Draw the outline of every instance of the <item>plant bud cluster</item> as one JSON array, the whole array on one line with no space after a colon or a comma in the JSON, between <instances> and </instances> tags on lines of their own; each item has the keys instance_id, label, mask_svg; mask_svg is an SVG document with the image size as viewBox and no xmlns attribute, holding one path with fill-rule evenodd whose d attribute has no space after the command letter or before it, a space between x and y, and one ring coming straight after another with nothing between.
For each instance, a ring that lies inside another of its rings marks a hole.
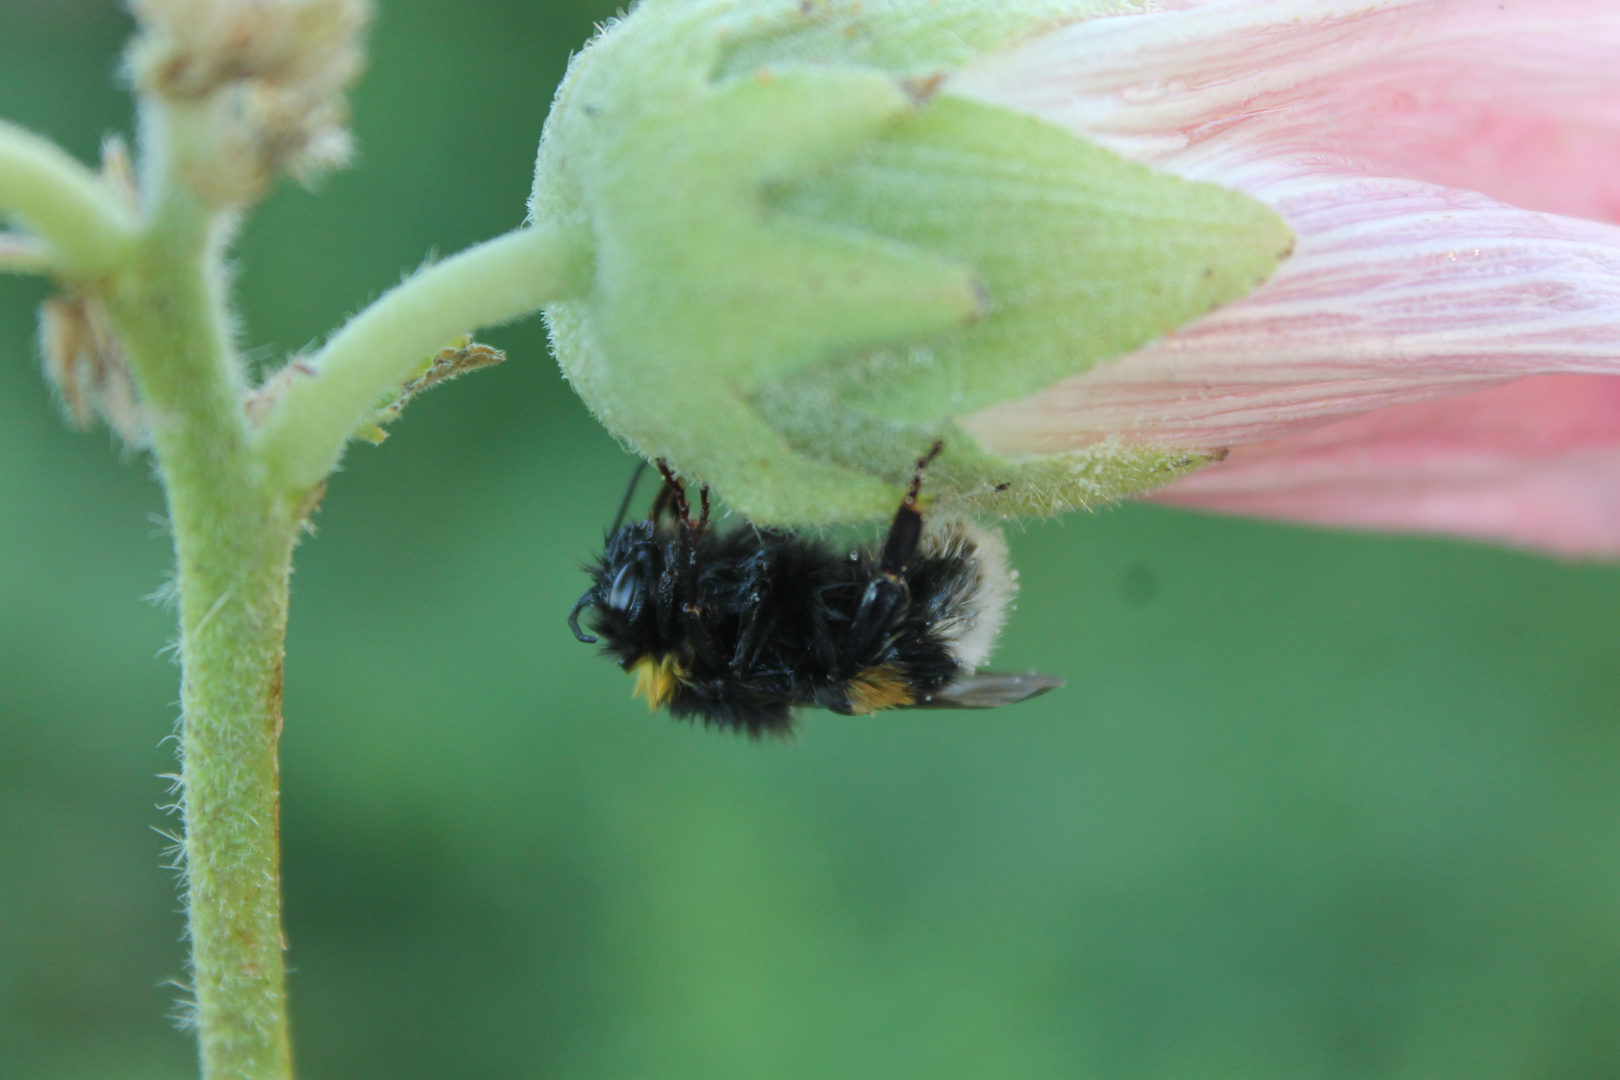
<instances>
[{"instance_id":1,"label":"plant bud cluster","mask_svg":"<svg viewBox=\"0 0 1620 1080\"><path fill-rule=\"evenodd\" d=\"M184 178L206 199L222 204L240 204L259 198L279 172L306 183L349 160L352 148L345 91L363 69L362 35L372 13L368 0L132 0L132 9L141 29L128 51L127 66L136 87L200 121L203 129L199 143L212 149L188 162Z\"/></svg>"}]
</instances>

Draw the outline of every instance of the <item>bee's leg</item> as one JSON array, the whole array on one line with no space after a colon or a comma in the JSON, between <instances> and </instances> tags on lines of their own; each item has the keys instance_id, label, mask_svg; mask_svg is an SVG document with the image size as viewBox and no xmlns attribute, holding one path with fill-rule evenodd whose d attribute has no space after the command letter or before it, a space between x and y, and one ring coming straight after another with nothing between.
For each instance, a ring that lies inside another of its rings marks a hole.
<instances>
[{"instance_id":1,"label":"bee's leg","mask_svg":"<svg viewBox=\"0 0 1620 1080\"><path fill-rule=\"evenodd\" d=\"M936 442L925 456L918 459L913 477L889 530L882 551L880 570L885 574L901 574L909 564L919 544L922 532L923 520L918 505L921 489L923 472L942 450L943 442Z\"/></svg>"},{"instance_id":2,"label":"bee's leg","mask_svg":"<svg viewBox=\"0 0 1620 1080\"><path fill-rule=\"evenodd\" d=\"M777 619L774 614L762 604L755 604L743 618L738 640L730 661L730 673L737 678L747 678L753 675L759 664L760 656L771 635L775 632Z\"/></svg>"},{"instance_id":3,"label":"bee's leg","mask_svg":"<svg viewBox=\"0 0 1620 1080\"><path fill-rule=\"evenodd\" d=\"M692 547L689 528L678 529L662 543L662 567L651 587L659 632L666 642L676 640L681 636L684 609L688 601ZM672 509L678 522L684 524L689 517L683 487L664 459L656 459L655 464L664 482L653 504L649 519L656 524L665 512Z\"/></svg>"},{"instance_id":4,"label":"bee's leg","mask_svg":"<svg viewBox=\"0 0 1620 1080\"><path fill-rule=\"evenodd\" d=\"M682 621L682 610L685 600L684 584L686 560L684 551L685 537L678 535L662 545L663 564L651 589L659 635L666 643L679 640Z\"/></svg>"},{"instance_id":5,"label":"bee's leg","mask_svg":"<svg viewBox=\"0 0 1620 1080\"><path fill-rule=\"evenodd\" d=\"M652 516L655 520L666 509L673 506L678 522L690 527L690 509L686 499L684 487L664 459L658 459L655 464L664 480L664 485L655 501Z\"/></svg>"},{"instance_id":6,"label":"bee's leg","mask_svg":"<svg viewBox=\"0 0 1620 1080\"><path fill-rule=\"evenodd\" d=\"M684 605L681 614L681 625L687 646L707 667L718 668L725 664L728 658L719 649L709 626L703 617L701 598L697 596Z\"/></svg>"},{"instance_id":7,"label":"bee's leg","mask_svg":"<svg viewBox=\"0 0 1620 1080\"><path fill-rule=\"evenodd\" d=\"M664 480L664 488L659 497L664 507L672 507L678 524L677 537L671 544L660 587L665 602L660 608L660 627L667 635L676 628L670 624L678 621L681 637L691 649L712 663L718 662L712 637L703 618L703 593L697 565L697 541L707 524L709 513L708 488L701 488L701 515L698 523L692 521L684 486L665 460L659 459L656 464Z\"/></svg>"},{"instance_id":8,"label":"bee's leg","mask_svg":"<svg viewBox=\"0 0 1620 1080\"><path fill-rule=\"evenodd\" d=\"M868 584L852 621L841 664L846 674L857 671L882 639L894 617L909 604L909 590L903 576L919 545L923 529L923 518L918 506L923 472L942 450L943 442L936 442L925 456L918 460L915 473L884 542L877 576Z\"/></svg>"},{"instance_id":9,"label":"bee's leg","mask_svg":"<svg viewBox=\"0 0 1620 1080\"><path fill-rule=\"evenodd\" d=\"M774 629L776 619L771 600L771 581L768 571L768 560L761 554L755 554L745 565L747 592L736 645L730 663L730 670L734 676L745 677L753 672L763 648Z\"/></svg>"},{"instance_id":10,"label":"bee's leg","mask_svg":"<svg viewBox=\"0 0 1620 1080\"><path fill-rule=\"evenodd\" d=\"M683 500L680 508L683 539L687 554L686 572L682 582L682 591L686 599L683 609L683 620L688 639L694 649L707 663L716 666L724 662L705 617L705 583L699 572L698 559L698 546L709 519L709 489L705 486L700 488L701 508L700 518L695 524L691 521L688 508Z\"/></svg>"},{"instance_id":11,"label":"bee's leg","mask_svg":"<svg viewBox=\"0 0 1620 1080\"><path fill-rule=\"evenodd\" d=\"M578 620L581 611L590 606L595 598L594 590L584 594L571 610L567 620L567 624L578 641L588 644L595 644L598 640L597 636L588 634L581 630Z\"/></svg>"}]
</instances>

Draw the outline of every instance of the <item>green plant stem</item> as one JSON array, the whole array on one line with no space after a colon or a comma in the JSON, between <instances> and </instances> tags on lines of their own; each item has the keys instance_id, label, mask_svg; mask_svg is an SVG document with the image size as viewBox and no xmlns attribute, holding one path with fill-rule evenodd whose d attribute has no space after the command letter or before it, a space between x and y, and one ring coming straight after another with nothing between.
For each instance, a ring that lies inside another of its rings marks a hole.
<instances>
[{"instance_id":1,"label":"green plant stem","mask_svg":"<svg viewBox=\"0 0 1620 1080\"><path fill-rule=\"evenodd\" d=\"M135 222L96 175L50 141L0 119L0 215L15 214L49 244L52 265L67 276L79 278L101 277L126 259L136 239Z\"/></svg>"},{"instance_id":2,"label":"green plant stem","mask_svg":"<svg viewBox=\"0 0 1620 1080\"><path fill-rule=\"evenodd\" d=\"M360 419L456 333L529 314L544 303L582 290L590 268L588 236L582 228L556 225L522 229L469 250L414 276L356 317L309 364L312 374L288 384L255 437L244 408L245 387L228 339L221 254L231 216L206 205L171 178L161 178L153 211L128 263L105 294L139 387L168 504L178 563L183 676L182 769L188 912L200 1053L204 1080L289 1080L291 1072L283 973L279 880L277 749L291 549L310 500Z\"/></svg>"},{"instance_id":3,"label":"green plant stem","mask_svg":"<svg viewBox=\"0 0 1620 1080\"><path fill-rule=\"evenodd\" d=\"M457 334L530 314L546 303L583 292L592 270L590 232L582 224L541 224L498 237L420 272L351 320L317 356L295 368L255 430L247 415L247 385L229 339L223 252L236 214L204 200L184 182L186 147L207 146L184 111L148 100L142 103L142 145L157 152L147 171L144 216L135 222L96 176L47 141L0 120L0 213L20 216L39 238L0 233L0 271L43 271L88 284L107 306L139 390L143 415L166 496L177 561L182 669L181 771L188 929L201 1069L204 1080L291 1080L280 903L278 747L291 551L315 494L358 424Z\"/></svg>"},{"instance_id":4,"label":"green plant stem","mask_svg":"<svg viewBox=\"0 0 1620 1080\"><path fill-rule=\"evenodd\" d=\"M303 362L311 375L290 381L261 424L256 443L277 487L295 494L304 492L327 477L355 429L428 358L449 344L457 334L527 316L548 303L580 294L587 287L593 266L590 230L581 223L554 222L531 225L489 240L419 272L385 294L336 333L316 356Z\"/></svg>"},{"instance_id":5,"label":"green plant stem","mask_svg":"<svg viewBox=\"0 0 1620 1080\"><path fill-rule=\"evenodd\" d=\"M129 265L105 294L140 390L168 506L177 557L183 674L182 765L187 903L200 1057L204 1080L289 1080L291 1067L285 1005L280 906L277 757L290 555L300 509L273 494L250 447L239 372L227 338L221 252L230 222L173 181L163 184Z\"/></svg>"}]
</instances>

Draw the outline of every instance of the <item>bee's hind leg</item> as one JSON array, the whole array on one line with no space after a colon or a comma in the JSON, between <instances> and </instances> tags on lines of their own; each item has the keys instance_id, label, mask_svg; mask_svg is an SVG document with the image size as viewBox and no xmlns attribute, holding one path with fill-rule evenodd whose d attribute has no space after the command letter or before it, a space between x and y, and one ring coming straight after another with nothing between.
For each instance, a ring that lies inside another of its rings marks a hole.
<instances>
[{"instance_id":1,"label":"bee's hind leg","mask_svg":"<svg viewBox=\"0 0 1620 1080\"><path fill-rule=\"evenodd\" d=\"M887 534L882 550L878 573L868 585L852 620L842 664L846 674L858 670L868 655L883 639L895 616L909 605L909 590L903 575L919 547L923 529L923 518L918 506L921 490L923 472L941 452L944 443L936 441L929 451L917 461L915 473Z\"/></svg>"},{"instance_id":2,"label":"bee's hind leg","mask_svg":"<svg viewBox=\"0 0 1620 1080\"><path fill-rule=\"evenodd\" d=\"M890 527L883 547L880 568L884 574L900 574L910 562L920 542L923 525L922 513L918 508L924 471L943 450L943 442L936 441L928 452L917 461L915 471L905 496Z\"/></svg>"}]
</instances>

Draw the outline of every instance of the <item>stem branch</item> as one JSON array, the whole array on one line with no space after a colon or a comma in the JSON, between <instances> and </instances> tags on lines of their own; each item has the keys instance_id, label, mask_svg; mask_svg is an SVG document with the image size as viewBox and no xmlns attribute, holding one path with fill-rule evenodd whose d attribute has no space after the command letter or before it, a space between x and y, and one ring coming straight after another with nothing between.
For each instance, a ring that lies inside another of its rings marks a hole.
<instances>
[{"instance_id":1,"label":"stem branch","mask_svg":"<svg viewBox=\"0 0 1620 1080\"><path fill-rule=\"evenodd\" d=\"M99 277L116 267L129 253L137 236L134 221L95 174L50 141L9 122L0 119L0 214L15 214L50 245L53 264L67 274L80 277Z\"/></svg>"},{"instance_id":2,"label":"stem branch","mask_svg":"<svg viewBox=\"0 0 1620 1080\"><path fill-rule=\"evenodd\" d=\"M329 475L357 426L424 361L461 333L523 317L551 302L579 294L587 285L593 264L588 230L579 224L543 223L509 232L426 268L388 292L346 324L308 364L313 374L290 382L264 419L255 443L276 485L289 494L306 491Z\"/></svg>"}]
</instances>

